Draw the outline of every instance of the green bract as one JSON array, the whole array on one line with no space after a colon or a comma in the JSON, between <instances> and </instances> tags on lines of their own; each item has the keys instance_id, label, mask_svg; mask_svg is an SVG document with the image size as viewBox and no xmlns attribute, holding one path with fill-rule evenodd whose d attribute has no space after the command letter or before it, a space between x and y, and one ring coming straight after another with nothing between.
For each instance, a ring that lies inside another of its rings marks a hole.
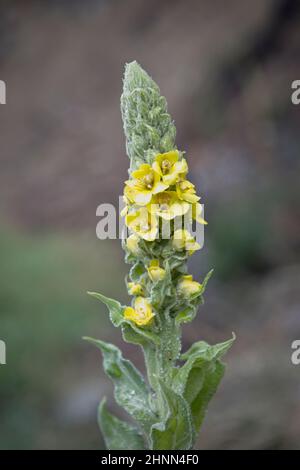
<instances>
[{"instance_id":1,"label":"green bract","mask_svg":"<svg viewBox=\"0 0 300 470\"><path fill-rule=\"evenodd\" d=\"M192 449L208 404L216 390L224 372L224 365L220 360L230 347L234 339L212 346L203 341L196 342L187 352L181 355L181 324L192 321L196 315L199 305L203 303L203 295L212 270L208 273L202 283L198 283L187 273L187 259L199 246L186 230L176 230L182 234L182 239L175 241L175 223L182 209L186 212L189 208L193 218L200 223L206 223L199 215L200 205L193 185L185 179L188 164L175 146L176 129L167 109L166 100L160 94L159 88L147 74L135 61L126 66L121 104L127 151L130 161L130 180L126 182L125 198L128 205L125 213L131 233L129 242L124 241L125 259L131 266L127 287L135 296L131 307L122 306L119 302L97 293L88 293L107 305L113 326L121 328L124 341L141 346L145 359L148 378L147 382L131 362L123 358L121 351L115 346L96 339L86 338L102 351L105 371L114 384L115 400L131 417L135 424L127 423L112 415L107 408L103 399L99 407L99 422L107 447L112 450L139 449L168 450L179 450ZM166 239L161 235L160 218L172 218L170 238ZM156 216L154 228L158 233L158 237L152 240L151 226L147 227L149 214ZM147 207L150 198L162 202L157 213ZM170 211L165 208L168 197L172 206Z\"/></svg>"}]
</instances>

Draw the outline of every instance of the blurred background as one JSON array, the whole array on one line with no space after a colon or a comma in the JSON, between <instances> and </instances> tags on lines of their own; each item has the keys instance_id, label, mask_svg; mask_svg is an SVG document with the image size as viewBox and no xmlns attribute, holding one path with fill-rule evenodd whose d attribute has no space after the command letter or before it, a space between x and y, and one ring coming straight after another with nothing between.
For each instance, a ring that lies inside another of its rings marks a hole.
<instances>
[{"instance_id":1,"label":"blurred background","mask_svg":"<svg viewBox=\"0 0 300 470\"><path fill-rule=\"evenodd\" d=\"M101 241L96 238L96 207L103 202L116 203L127 174L128 160L126 156L119 106L124 64L135 59L154 77L167 99L178 129L177 146L186 151L192 178L202 196L207 222L204 249L192 258L191 269L200 280L212 266L216 270L206 292L206 301L195 322L184 329L184 349L200 338L211 343L228 339L234 330L238 338L227 357L228 371L211 405L197 445L198 449L271 449L300 448L300 367L291 364L291 343L300 337L299 168L300 108L291 103L291 82L300 78L300 2L296 0L137 0L33 1L2 0L0 6L0 77L7 85L7 104L0 106L1 165L0 178L0 337L7 345L7 365L0 367L0 447L4 449L102 449L103 443L96 422L96 406L105 393L112 403L112 386L104 375L100 353L82 341L81 336L88 335L115 342L140 369L144 368L140 349L122 342L120 332L109 323L106 310L86 294L86 290L96 290L126 303L128 299L123 279L127 271L119 241Z\"/></svg>"}]
</instances>

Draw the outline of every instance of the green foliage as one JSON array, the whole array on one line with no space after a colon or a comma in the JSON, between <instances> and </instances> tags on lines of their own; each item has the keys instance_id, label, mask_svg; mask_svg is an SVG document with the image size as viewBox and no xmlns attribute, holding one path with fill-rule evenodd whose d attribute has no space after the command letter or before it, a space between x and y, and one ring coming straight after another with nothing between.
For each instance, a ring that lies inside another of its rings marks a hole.
<instances>
[{"instance_id":1,"label":"green foliage","mask_svg":"<svg viewBox=\"0 0 300 470\"><path fill-rule=\"evenodd\" d=\"M174 379L173 385L176 392L183 395L190 406L193 418L193 423L196 431L198 432L204 417L207 405L214 394L224 373L225 367L219 359L228 351L236 337L233 334L233 338L225 342L212 346L203 341L196 342L186 353L181 355L181 359L187 361L179 370Z\"/></svg>"},{"instance_id":2,"label":"green foliage","mask_svg":"<svg viewBox=\"0 0 300 470\"><path fill-rule=\"evenodd\" d=\"M126 145L127 153L130 159L132 169L136 168L139 164L151 161L153 154L164 152L174 149L175 143L176 129L167 110L167 104L165 98L160 95L160 91L157 85L141 67L135 61L126 65L125 72L123 93L121 99L121 109L126 139Z\"/></svg>"},{"instance_id":3,"label":"green foliage","mask_svg":"<svg viewBox=\"0 0 300 470\"><path fill-rule=\"evenodd\" d=\"M200 304L204 303L203 295L206 289L207 284L209 280L213 273L213 269L208 272L203 281L200 292L191 297L188 301L186 299L182 307L183 308L178 308L178 302L176 302L177 310L179 310L179 313L177 313L175 320L178 325L185 323L191 322L195 317L197 313L198 308Z\"/></svg>"},{"instance_id":4,"label":"green foliage","mask_svg":"<svg viewBox=\"0 0 300 470\"><path fill-rule=\"evenodd\" d=\"M213 346L201 341L196 343L185 353L180 356L181 348L181 324L192 321L196 315L199 305L203 303L203 295L212 272L208 273L201 284L192 281L187 275L187 263L188 253L186 249L175 249L171 241L162 238L151 242L140 239L134 254L123 244L126 253L125 258L131 266L128 280L141 288L145 298L155 314L150 316L152 321L138 324L125 318L126 314L125 308L119 302L96 293L89 293L107 306L113 326L121 327L124 340L142 347L145 359L149 385L145 383L141 375L129 361L123 358L119 349L102 341L86 338L102 351L105 371L114 384L116 402L136 421L136 427L128 424L111 415L102 402L99 413L100 425L106 443L109 449L141 448L145 447L155 450L177 450L192 449L208 404L216 390L224 372L224 366L220 360L235 339ZM165 99L160 96L159 88L137 63L134 62L126 66L121 107L127 144L127 152L131 162L131 170L136 168L142 163L151 163L155 154L172 150L175 146L175 127L168 113ZM153 260L163 276L152 277L148 274L149 264ZM181 288L184 282L189 283L190 290ZM130 308L129 313L136 312Z\"/></svg>"},{"instance_id":5,"label":"green foliage","mask_svg":"<svg viewBox=\"0 0 300 470\"><path fill-rule=\"evenodd\" d=\"M163 334L167 339L159 345L140 334L142 330L134 331L130 324L124 324L123 329L124 339L132 343L141 345L144 350L150 383L154 392L146 384L141 375L130 361L123 358L120 350L113 345L91 338L84 338L101 350L104 358L104 370L114 383L115 396L116 402L126 410L135 420L139 427L135 428L112 416L101 404L99 417L104 419L101 428L106 443L109 449L122 449L128 440L133 447L126 448L140 448L142 437L151 449L159 450L168 449L191 449L195 441L195 437L203 420L208 403L215 393L224 372L225 366L220 360L232 345L235 336L228 341L211 346L203 341L195 342L189 350L180 356L180 360L185 362L181 367L174 367L173 361L169 364L168 357L174 346L173 356L177 356L178 340L178 329L171 330L166 323L163 328ZM96 297L114 309L118 304L118 310L122 308L119 303L100 295ZM124 432L124 438L118 445L118 434ZM161 378L153 381L153 376ZM171 376L166 372L169 368ZM121 326L119 321L116 326Z\"/></svg>"},{"instance_id":6,"label":"green foliage","mask_svg":"<svg viewBox=\"0 0 300 470\"><path fill-rule=\"evenodd\" d=\"M152 448L158 450L172 449L173 450L190 449L193 443L194 431L192 423L191 414L188 404L182 395L176 393L170 388L166 386L162 380L159 383L163 403L163 420L152 427L151 437L152 443Z\"/></svg>"},{"instance_id":7,"label":"green foliage","mask_svg":"<svg viewBox=\"0 0 300 470\"><path fill-rule=\"evenodd\" d=\"M119 302L105 296L99 293L93 292L88 292L88 294L95 298L100 300L101 301L108 307L110 315L110 319L113 325L117 327L121 325L124 321L123 312L123 308Z\"/></svg>"},{"instance_id":8,"label":"green foliage","mask_svg":"<svg viewBox=\"0 0 300 470\"><path fill-rule=\"evenodd\" d=\"M99 348L102 352L104 360L104 369L106 373L114 383L114 395L117 403L125 409L139 424L144 430L149 431L154 418L149 403L149 390L141 375L129 360L123 358L120 350L114 345L90 338L84 338Z\"/></svg>"},{"instance_id":9,"label":"green foliage","mask_svg":"<svg viewBox=\"0 0 300 470\"><path fill-rule=\"evenodd\" d=\"M99 293L93 292L88 292L88 294L104 303L108 307L111 323L116 327L122 326L122 330L125 341L131 342L135 344L143 344L148 341L155 344L159 344L159 337L152 332L142 329L138 328L135 324L126 320L123 315L124 308L119 302L105 296ZM132 342L130 339L127 340L126 338L132 338Z\"/></svg>"},{"instance_id":10,"label":"green foliage","mask_svg":"<svg viewBox=\"0 0 300 470\"><path fill-rule=\"evenodd\" d=\"M103 434L108 449L113 450L141 450L145 449L145 445L143 437L138 429L126 422L122 421L118 418L112 415L108 410L106 406L106 401L104 398L99 406L98 417L99 425Z\"/></svg>"}]
</instances>

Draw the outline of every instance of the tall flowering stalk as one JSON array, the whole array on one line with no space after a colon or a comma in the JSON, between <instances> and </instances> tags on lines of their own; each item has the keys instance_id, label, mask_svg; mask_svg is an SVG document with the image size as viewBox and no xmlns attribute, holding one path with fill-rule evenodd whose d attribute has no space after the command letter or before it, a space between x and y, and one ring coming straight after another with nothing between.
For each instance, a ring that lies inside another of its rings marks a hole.
<instances>
[{"instance_id":1,"label":"tall flowering stalk","mask_svg":"<svg viewBox=\"0 0 300 470\"><path fill-rule=\"evenodd\" d=\"M175 147L176 128L168 112L165 98L161 96L158 86L135 61L126 66L121 106L128 155L130 160L129 179L125 182L124 197L126 205L122 212L130 235L123 243L126 263L132 264L127 282L128 293L133 296L132 306L123 306L117 301L96 293L89 293L103 302L108 307L113 325L121 328L124 341L141 346L144 354L148 378L146 382L132 363L123 357L121 351L114 345L86 337L102 351L105 371L114 383L114 395L117 403L124 408L136 424L123 421L110 413L103 398L99 408L99 424L108 448L123 450L127 449L182 450L192 448L203 420L208 403L215 392L224 372L224 365L220 360L234 339L212 346L203 341L195 342L186 353L181 354L181 325L194 319L199 305L203 303L203 294L211 272L207 275L202 283L196 282L187 270L187 260L200 246L182 223L182 218L202 224L206 223L201 215L202 208L194 186L187 178L188 166L184 154ZM169 237L164 236L164 226L169 227Z\"/></svg>"}]
</instances>

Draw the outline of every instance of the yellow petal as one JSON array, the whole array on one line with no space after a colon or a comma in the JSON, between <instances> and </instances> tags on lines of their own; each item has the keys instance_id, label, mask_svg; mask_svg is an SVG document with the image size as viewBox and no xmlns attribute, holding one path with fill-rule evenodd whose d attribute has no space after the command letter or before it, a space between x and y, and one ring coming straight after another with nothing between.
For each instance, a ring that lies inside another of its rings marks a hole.
<instances>
[{"instance_id":1,"label":"yellow petal","mask_svg":"<svg viewBox=\"0 0 300 470\"><path fill-rule=\"evenodd\" d=\"M200 197L195 194L189 193L190 192L185 192L181 194L183 200L187 201L188 202L194 204L192 203L197 203L200 199Z\"/></svg>"},{"instance_id":2,"label":"yellow petal","mask_svg":"<svg viewBox=\"0 0 300 470\"><path fill-rule=\"evenodd\" d=\"M187 242L185 246L186 249L189 253L191 255L196 251L201 249L200 243L199 245L197 242Z\"/></svg>"},{"instance_id":3,"label":"yellow petal","mask_svg":"<svg viewBox=\"0 0 300 470\"><path fill-rule=\"evenodd\" d=\"M137 217L137 213L135 212L131 212L126 215L125 220L126 225L130 227Z\"/></svg>"},{"instance_id":4,"label":"yellow petal","mask_svg":"<svg viewBox=\"0 0 300 470\"><path fill-rule=\"evenodd\" d=\"M130 295L141 295L143 292L143 288L141 284L132 282L129 282L127 286Z\"/></svg>"},{"instance_id":5,"label":"yellow petal","mask_svg":"<svg viewBox=\"0 0 300 470\"><path fill-rule=\"evenodd\" d=\"M170 186L176 183L177 180L178 182L179 174L176 172L172 172L163 176L163 181L166 185Z\"/></svg>"},{"instance_id":6,"label":"yellow petal","mask_svg":"<svg viewBox=\"0 0 300 470\"><path fill-rule=\"evenodd\" d=\"M172 151L167 152L160 154L159 154L155 157L155 161L161 166L161 164L163 161L164 160L168 160L172 165L176 162L177 162L179 158L179 154L178 150L174 150Z\"/></svg>"},{"instance_id":7,"label":"yellow petal","mask_svg":"<svg viewBox=\"0 0 300 470\"><path fill-rule=\"evenodd\" d=\"M121 210L120 214L123 218L128 212L128 206L126 206Z\"/></svg>"},{"instance_id":8,"label":"yellow petal","mask_svg":"<svg viewBox=\"0 0 300 470\"><path fill-rule=\"evenodd\" d=\"M171 209L175 217L176 216L181 216L187 213L190 208L190 207L189 203L185 202L177 202L173 204L172 203Z\"/></svg>"},{"instance_id":9,"label":"yellow petal","mask_svg":"<svg viewBox=\"0 0 300 470\"><path fill-rule=\"evenodd\" d=\"M126 202L128 202L128 201L132 203L133 202L134 188L133 188L129 185L125 184L124 193L124 197Z\"/></svg>"},{"instance_id":10,"label":"yellow petal","mask_svg":"<svg viewBox=\"0 0 300 470\"><path fill-rule=\"evenodd\" d=\"M168 184L166 184L162 182L159 182L153 186L153 191L152 189L153 194L156 194L164 191L168 188Z\"/></svg>"},{"instance_id":11,"label":"yellow petal","mask_svg":"<svg viewBox=\"0 0 300 470\"><path fill-rule=\"evenodd\" d=\"M203 209L202 205L199 203L197 203L192 206L192 213L193 219L194 219L199 223L205 225L207 225L207 222L202 218L200 214L202 213Z\"/></svg>"},{"instance_id":12,"label":"yellow petal","mask_svg":"<svg viewBox=\"0 0 300 470\"><path fill-rule=\"evenodd\" d=\"M193 276L189 275L185 275L187 276L182 276L178 284L178 290L180 294L187 298L192 296L201 292L202 286L201 284L193 280Z\"/></svg>"},{"instance_id":13,"label":"yellow petal","mask_svg":"<svg viewBox=\"0 0 300 470\"><path fill-rule=\"evenodd\" d=\"M158 259L154 259L150 261L150 265L148 266L153 267L159 267L159 261Z\"/></svg>"},{"instance_id":14,"label":"yellow petal","mask_svg":"<svg viewBox=\"0 0 300 470\"><path fill-rule=\"evenodd\" d=\"M137 235L133 234L132 234L127 238L126 245L127 247L130 252L135 255L139 254L140 250L139 245L139 238Z\"/></svg>"},{"instance_id":15,"label":"yellow petal","mask_svg":"<svg viewBox=\"0 0 300 470\"><path fill-rule=\"evenodd\" d=\"M130 320L134 319L135 317L135 310L131 307L126 307L123 314L125 319Z\"/></svg>"},{"instance_id":16,"label":"yellow petal","mask_svg":"<svg viewBox=\"0 0 300 470\"><path fill-rule=\"evenodd\" d=\"M134 304L135 310L134 319L133 321L140 326L146 325L151 322L154 316L151 305L144 297L137 297Z\"/></svg>"},{"instance_id":17,"label":"yellow petal","mask_svg":"<svg viewBox=\"0 0 300 470\"><path fill-rule=\"evenodd\" d=\"M176 250L181 250L185 249L186 250L191 254L195 251L200 249L201 248L199 244L195 241L191 234L186 230L180 229L179 229L174 232L174 236L172 242L173 245Z\"/></svg>"},{"instance_id":18,"label":"yellow petal","mask_svg":"<svg viewBox=\"0 0 300 470\"><path fill-rule=\"evenodd\" d=\"M141 192L135 192L134 196L134 200L136 204L143 206L147 205L151 200L152 196L152 194L149 190L148 192L144 191L139 191Z\"/></svg>"},{"instance_id":19,"label":"yellow petal","mask_svg":"<svg viewBox=\"0 0 300 470\"><path fill-rule=\"evenodd\" d=\"M151 166L148 164L141 164L139 168L131 173L132 178L137 179L143 178L145 176L149 173L151 172Z\"/></svg>"},{"instance_id":20,"label":"yellow petal","mask_svg":"<svg viewBox=\"0 0 300 470\"><path fill-rule=\"evenodd\" d=\"M162 176L162 173L161 168L158 162L156 161L154 161L152 165L153 170L161 176Z\"/></svg>"},{"instance_id":21,"label":"yellow petal","mask_svg":"<svg viewBox=\"0 0 300 470\"><path fill-rule=\"evenodd\" d=\"M154 241L156 239L158 231L158 229L157 227L153 227L150 231L142 233L141 231L140 235L144 240L149 241Z\"/></svg>"},{"instance_id":22,"label":"yellow petal","mask_svg":"<svg viewBox=\"0 0 300 470\"><path fill-rule=\"evenodd\" d=\"M181 174L183 173L187 173L188 171L188 167L186 159L183 158L183 159L179 161L174 164L174 170L179 173Z\"/></svg>"},{"instance_id":23,"label":"yellow petal","mask_svg":"<svg viewBox=\"0 0 300 470\"><path fill-rule=\"evenodd\" d=\"M149 267L147 268L149 276L151 279L154 282L162 280L165 276L166 275L166 271L162 268L161 268L159 264L159 260L152 260L150 263Z\"/></svg>"}]
</instances>

